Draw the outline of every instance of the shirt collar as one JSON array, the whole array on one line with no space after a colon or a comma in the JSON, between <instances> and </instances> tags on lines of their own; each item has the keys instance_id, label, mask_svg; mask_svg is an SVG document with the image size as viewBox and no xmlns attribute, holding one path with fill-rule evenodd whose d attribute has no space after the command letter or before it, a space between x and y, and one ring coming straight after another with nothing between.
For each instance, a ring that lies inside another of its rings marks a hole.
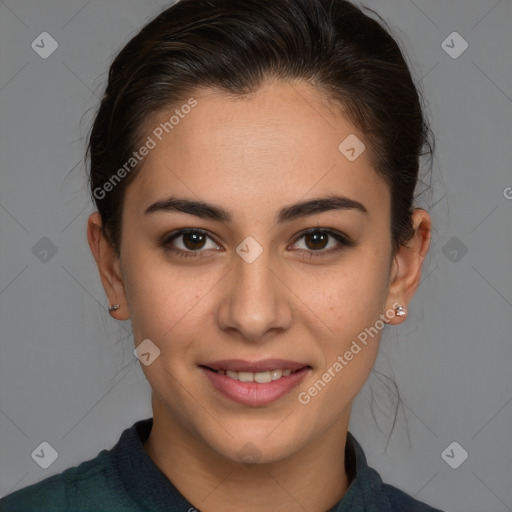
<instances>
[{"instance_id":1,"label":"shirt collar","mask_svg":"<svg viewBox=\"0 0 512 512\"><path fill-rule=\"evenodd\" d=\"M137 422L123 432L117 444L113 449L114 461L118 475L123 484L126 491L142 510L150 510L155 512L172 510L185 512L194 508L178 491L174 486L155 464L144 449L143 443L149 436L153 423L153 418L148 418ZM393 512L382 488L382 480L376 471L368 466L365 455L360 445L351 433L347 431L347 440L345 450L345 461L346 470L351 480L348 490L340 501L327 512L368 512L372 511L387 512Z\"/></svg>"},{"instance_id":2,"label":"shirt collar","mask_svg":"<svg viewBox=\"0 0 512 512\"><path fill-rule=\"evenodd\" d=\"M355 474L346 492L342 498L329 512L393 512L391 505L384 492L382 479L376 471L368 465L364 452L361 446L352 434L348 430L345 451L345 467L348 475Z\"/></svg>"}]
</instances>

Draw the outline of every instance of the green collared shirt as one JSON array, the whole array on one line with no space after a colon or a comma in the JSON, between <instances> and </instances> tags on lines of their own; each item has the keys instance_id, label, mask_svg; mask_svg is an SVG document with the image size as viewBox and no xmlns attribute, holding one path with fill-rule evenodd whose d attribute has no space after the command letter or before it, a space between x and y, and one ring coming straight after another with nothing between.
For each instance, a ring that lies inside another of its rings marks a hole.
<instances>
[{"instance_id":1,"label":"green collared shirt","mask_svg":"<svg viewBox=\"0 0 512 512\"><path fill-rule=\"evenodd\" d=\"M155 464L143 448L143 443L149 436L153 422L152 417L137 422L123 432L117 444L111 450L103 450L94 458L39 482L14 492L0 500L0 512L184 512L195 512L200 510L185 499ZM363 450L349 431L345 449L345 464L350 483L348 490L339 502L327 512L442 512L420 502L393 486L384 484L376 471L368 466Z\"/></svg>"}]
</instances>

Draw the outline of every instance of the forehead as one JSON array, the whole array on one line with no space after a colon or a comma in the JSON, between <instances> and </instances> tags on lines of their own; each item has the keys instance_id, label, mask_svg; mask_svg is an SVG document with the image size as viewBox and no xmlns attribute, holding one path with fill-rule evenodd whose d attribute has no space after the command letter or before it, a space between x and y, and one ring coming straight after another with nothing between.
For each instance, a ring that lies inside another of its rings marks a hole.
<instances>
[{"instance_id":1,"label":"forehead","mask_svg":"<svg viewBox=\"0 0 512 512\"><path fill-rule=\"evenodd\" d=\"M155 146L142 161L140 171L125 193L131 198L127 203L142 211L148 204L168 194L175 194L234 204L266 198L268 202L294 202L308 194L315 196L338 192L360 201L381 202L387 197L387 186L372 167L365 137L330 103L312 86L301 83L274 82L264 86L254 93L243 97L232 97L220 91L209 89L196 91L190 99L150 118L146 125L146 137L151 137ZM359 152L366 143L366 148L354 161L348 158L346 139Z\"/></svg>"}]
</instances>

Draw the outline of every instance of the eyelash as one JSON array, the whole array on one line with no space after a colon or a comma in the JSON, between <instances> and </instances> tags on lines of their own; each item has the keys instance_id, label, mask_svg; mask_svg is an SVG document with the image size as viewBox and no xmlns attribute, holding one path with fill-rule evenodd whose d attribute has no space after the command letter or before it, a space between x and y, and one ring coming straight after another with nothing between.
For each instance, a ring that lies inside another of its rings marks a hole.
<instances>
[{"instance_id":1,"label":"eyelash","mask_svg":"<svg viewBox=\"0 0 512 512\"><path fill-rule=\"evenodd\" d=\"M336 247L326 250L300 250L306 252L308 258L323 257L339 252L345 248L357 245L345 236L330 229L310 228L300 233L293 243L294 244L309 234L318 233L326 234L334 238L341 244ZM193 229L181 229L165 238L161 244L165 250L183 258L202 258L196 254L207 251L201 250L194 251L190 250L185 251L181 249L175 249L170 245L172 241L181 236L187 234L201 234L206 236L216 243L210 235L206 231L195 228Z\"/></svg>"}]
</instances>

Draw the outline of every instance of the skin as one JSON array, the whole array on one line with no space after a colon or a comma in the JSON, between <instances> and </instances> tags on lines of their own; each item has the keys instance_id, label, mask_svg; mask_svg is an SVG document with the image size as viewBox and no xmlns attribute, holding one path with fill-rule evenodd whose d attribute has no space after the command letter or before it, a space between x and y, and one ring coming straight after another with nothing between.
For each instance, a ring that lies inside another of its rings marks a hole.
<instances>
[{"instance_id":1,"label":"skin","mask_svg":"<svg viewBox=\"0 0 512 512\"><path fill-rule=\"evenodd\" d=\"M349 348L359 333L370 327L397 302L407 307L420 281L422 263L430 244L430 215L420 208L413 211L414 237L392 255L390 224L390 189L371 166L368 149L351 162L337 148L350 133L365 141L364 136L310 84L269 82L251 96L234 99L216 90L203 90L194 95L199 104L145 157L143 170L127 188L123 210L120 258L101 234L101 221L97 211L88 218L88 239L110 304L122 306L111 315L120 320L131 319L136 346L148 337L162 352L152 364L141 366L151 386L154 426L144 448L155 463L191 503L204 511L325 511L342 498L349 484L344 465L344 451L352 403L368 377L378 353L380 332L305 406L298 401L298 393L311 387ZM280 358L309 364L311 369L297 389L267 406L250 407L234 403L215 390L198 366L203 362L230 358L253 360ZM233 222L225 223L176 212L142 214L149 205L170 195L211 202L233 212ZM328 210L276 225L274 216L280 208L308 199L325 197L333 192L361 202L369 213L352 210ZM168 244L184 251L202 251L198 258L180 258L158 244L163 236L181 228L201 228L211 236L195 246L193 238L182 236ZM303 230L317 227L345 234L355 245L327 255L339 243L333 236L319 242L300 235ZM234 251L248 235L258 241L264 252L249 264ZM259 453L258 465L241 464L239 451L250 441ZM148 125L155 127L174 112L175 107L153 118ZM386 317L386 323L399 324L405 317Z\"/></svg>"}]
</instances>

